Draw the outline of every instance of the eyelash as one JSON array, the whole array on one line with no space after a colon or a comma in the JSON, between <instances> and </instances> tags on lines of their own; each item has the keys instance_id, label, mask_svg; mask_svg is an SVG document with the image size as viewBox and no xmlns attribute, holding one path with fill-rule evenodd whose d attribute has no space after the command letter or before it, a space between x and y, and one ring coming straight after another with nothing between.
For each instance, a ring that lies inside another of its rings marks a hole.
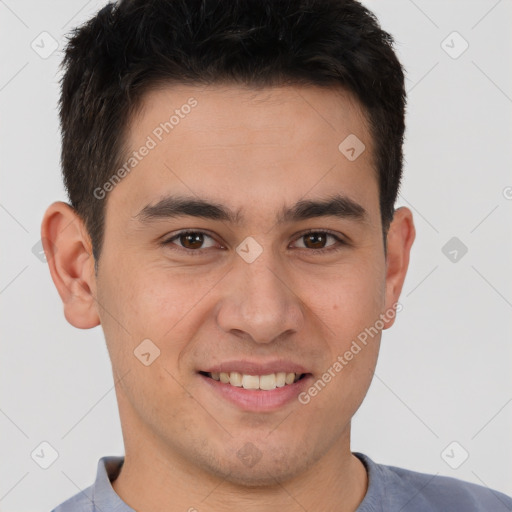
<instances>
[{"instance_id":1,"label":"eyelash","mask_svg":"<svg viewBox=\"0 0 512 512\"><path fill-rule=\"evenodd\" d=\"M340 238L333 232L326 230L311 229L297 236L295 241L310 234L325 234L333 237L338 243L338 245L330 246L326 248L316 249L301 248L298 250L301 250L317 254L322 254L336 252L344 248L348 243ZM168 247L174 245L172 242L182 236L192 234L202 234L214 239L214 237L207 232L200 230L184 230L161 242L163 243L161 244ZM177 246L171 248L171 250L184 251L191 255L198 256L203 254L209 249L189 249Z\"/></svg>"}]
</instances>

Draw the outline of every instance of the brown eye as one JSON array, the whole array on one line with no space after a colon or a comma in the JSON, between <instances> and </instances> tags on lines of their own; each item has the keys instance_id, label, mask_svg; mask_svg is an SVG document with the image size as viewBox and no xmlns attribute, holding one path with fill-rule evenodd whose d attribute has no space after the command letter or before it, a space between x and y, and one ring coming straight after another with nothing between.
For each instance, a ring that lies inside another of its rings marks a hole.
<instances>
[{"instance_id":1,"label":"brown eye","mask_svg":"<svg viewBox=\"0 0 512 512\"><path fill-rule=\"evenodd\" d=\"M184 231L179 233L164 241L162 245L175 246L173 249L182 250L199 253L206 248L215 246L215 241L209 234L199 231ZM209 238L210 242L207 242Z\"/></svg>"},{"instance_id":2,"label":"brown eye","mask_svg":"<svg viewBox=\"0 0 512 512\"><path fill-rule=\"evenodd\" d=\"M320 232L308 234L303 236L305 243L305 247L313 249L319 249L324 248L326 241L327 237L325 233Z\"/></svg>"},{"instance_id":3,"label":"brown eye","mask_svg":"<svg viewBox=\"0 0 512 512\"><path fill-rule=\"evenodd\" d=\"M185 234L180 234L178 238L185 249L200 249L204 241L204 236L200 233L189 233Z\"/></svg>"},{"instance_id":4,"label":"brown eye","mask_svg":"<svg viewBox=\"0 0 512 512\"><path fill-rule=\"evenodd\" d=\"M327 250L335 249L331 246L341 245L344 244L342 240L333 234L323 231L311 231L300 236L298 241L302 241L303 245L299 245L299 248L311 249L312 251L316 250L318 251ZM327 244L328 238L334 239L334 243Z\"/></svg>"}]
</instances>

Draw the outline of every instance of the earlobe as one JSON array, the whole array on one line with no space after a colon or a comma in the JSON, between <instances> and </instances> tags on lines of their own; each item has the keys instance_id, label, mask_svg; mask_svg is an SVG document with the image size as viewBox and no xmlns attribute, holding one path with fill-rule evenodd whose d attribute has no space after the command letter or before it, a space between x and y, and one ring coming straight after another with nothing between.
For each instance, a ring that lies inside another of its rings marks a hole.
<instances>
[{"instance_id":1,"label":"earlobe","mask_svg":"<svg viewBox=\"0 0 512 512\"><path fill-rule=\"evenodd\" d=\"M41 238L52 279L63 302L65 317L69 323L78 328L85 329L97 326L100 322L95 300L96 280L94 272L94 261L90 239L82 220L70 206L63 202L55 202L46 210L41 227Z\"/></svg>"},{"instance_id":2,"label":"earlobe","mask_svg":"<svg viewBox=\"0 0 512 512\"><path fill-rule=\"evenodd\" d=\"M385 311L389 311L395 309L399 299L408 268L411 248L415 238L415 230L412 213L407 207L401 207L396 210L388 232L387 239L386 276L386 292ZM386 321L385 330L394 324L395 315L388 315L390 318Z\"/></svg>"}]
</instances>

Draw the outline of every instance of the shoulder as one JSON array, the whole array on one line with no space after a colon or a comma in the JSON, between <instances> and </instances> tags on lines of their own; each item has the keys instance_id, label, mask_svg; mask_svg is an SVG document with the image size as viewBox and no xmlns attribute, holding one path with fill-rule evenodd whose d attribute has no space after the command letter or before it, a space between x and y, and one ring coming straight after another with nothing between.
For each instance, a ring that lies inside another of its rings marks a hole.
<instances>
[{"instance_id":1,"label":"shoulder","mask_svg":"<svg viewBox=\"0 0 512 512\"><path fill-rule=\"evenodd\" d=\"M371 500L382 505L382 510L397 510L421 512L454 511L475 512L512 512L512 498L502 493L483 486L467 482L450 477L417 472L393 466L377 464L364 454L356 454L366 466L369 473L369 483L368 494ZM366 510L362 507L361 512Z\"/></svg>"},{"instance_id":2,"label":"shoulder","mask_svg":"<svg viewBox=\"0 0 512 512\"><path fill-rule=\"evenodd\" d=\"M91 486L76 494L65 501L52 510L51 512L94 512L93 491L93 486Z\"/></svg>"},{"instance_id":3,"label":"shoulder","mask_svg":"<svg viewBox=\"0 0 512 512\"><path fill-rule=\"evenodd\" d=\"M105 456L98 460L96 479L94 483L82 491L74 495L56 507L50 512L92 512L114 510L126 512L134 512L131 508L127 506L115 492L111 483L118 475L124 461L124 457L114 456Z\"/></svg>"},{"instance_id":4,"label":"shoulder","mask_svg":"<svg viewBox=\"0 0 512 512\"><path fill-rule=\"evenodd\" d=\"M512 499L504 494L486 487L445 476L426 474L394 467L388 467L389 471L395 474L402 484L414 489L418 496L430 505L435 506L434 510L447 510L447 506L452 510L481 512L493 511L498 512L512 511Z\"/></svg>"}]
</instances>

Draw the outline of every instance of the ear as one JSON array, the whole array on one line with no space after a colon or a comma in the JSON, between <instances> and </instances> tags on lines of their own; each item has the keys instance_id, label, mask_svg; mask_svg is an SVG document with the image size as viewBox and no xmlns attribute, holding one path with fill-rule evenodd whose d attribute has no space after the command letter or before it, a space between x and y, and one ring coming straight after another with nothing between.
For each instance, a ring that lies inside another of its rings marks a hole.
<instances>
[{"instance_id":1,"label":"ear","mask_svg":"<svg viewBox=\"0 0 512 512\"><path fill-rule=\"evenodd\" d=\"M385 311L388 312L392 310L397 311L397 305L408 268L411 248L415 238L415 229L413 221L412 213L407 207L402 207L395 210L393 219L390 225L387 236L386 277ZM392 326L396 315L387 314L383 319L385 323L384 330Z\"/></svg>"},{"instance_id":2,"label":"ear","mask_svg":"<svg viewBox=\"0 0 512 512\"><path fill-rule=\"evenodd\" d=\"M69 205L63 202L55 202L46 210L41 227L41 238L52 279L63 302L65 317L69 323L78 328L83 329L91 328L99 325L100 321L97 311L95 298L96 280L94 270L94 259L92 253L92 245L86 229L81 219Z\"/></svg>"}]
</instances>

